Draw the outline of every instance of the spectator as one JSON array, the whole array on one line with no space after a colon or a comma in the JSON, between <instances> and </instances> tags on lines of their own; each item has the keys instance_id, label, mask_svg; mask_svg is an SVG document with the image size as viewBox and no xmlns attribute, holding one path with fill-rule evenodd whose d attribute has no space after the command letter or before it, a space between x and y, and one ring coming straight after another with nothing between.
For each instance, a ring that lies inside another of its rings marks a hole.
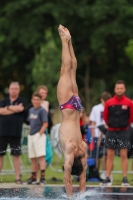
<instances>
[{"instance_id":1,"label":"spectator","mask_svg":"<svg viewBox=\"0 0 133 200\"><path fill-rule=\"evenodd\" d=\"M46 100L45 100L47 96L48 90L48 89L45 85L42 85L38 86L38 87L36 91L41 95L42 99L41 106L47 111L48 115L48 133L50 133L51 128L53 125L53 124L50 112L50 105L48 101ZM28 113L30 108L33 107L32 103L30 103L26 109L24 122L27 124L29 124L29 122L27 120Z\"/></svg>"},{"instance_id":2,"label":"spectator","mask_svg":"<svg viewBox=\"0 0 133 200\"><path fill-rule=\"evenodd\" d=\"M80 129L82 136L82 138L85 142L85 136L87 131L86 122L86 115L84 107L82 107L82 109L80 113L80 123L79 121L80 125Z\"/></svg>"},{"instance_id":3,"label":"spectator","mask_svg":"<svg viewBox=\"0 0 133 200\"><path fill-rule=\"evenodd\" d=\"M46 110L48 117L48 127L46 131L48 133L50 133L50 130L53 124L52 121L51 116L49 110L49 102L46 100L45 100L47 96L48 90L48 89L45 85L41 85L37 88L36 92L40 94L42 98L41 102L41 106ZM27 107L25 117L25 123L28 124L29 124L29 121L28 123L27 118L29 111L30 108L33 107L32 103L29 103L31 104ZM46 151L47 155L45 155L45 158L44 158L48 165L49 160L50 161L52 160L50 159L46 159L51 157L51 153L52 152ZM37 176L37 180L38 180L37 182L39 183L40 181L40 177L39 180L38 178L38 174ZM37 161L39 172L40 170L39 164ZM48 144L47 142L48 138L46 138L46 144ZM45 144L45 148L47 149L46 146ZM49 152L49 154L47 153Z\"/></svg>"},{"instance_id":4,"label":"spectator","mask_svg":"<svg viewBox=\"0 0 133 200\"><path fill-rule=\"evenodd\" d=\"M120 154L122 165L123 176L122 185L124 186L128 186L129 184L127 177L128 164L127 155L127 150L130 140L130 134L128 129L129 125L133 122L133 105L131 100L124 95L126 89L124 81L120 80L116 82L114 90L115 94L115 96L107 101L105 105L104 114L104 119L106 123L108 126L108 130L106 134L106 144L107 152L106 173L106 178L103 184L107 185L111 185L110 176L111 171L112 169L115 152L115 149L120 149Z\"/></svg>"},{"instance_id":5,"label":"spectator","mask_svg":"<svg viewBox=\"0 0 133 200\"><path fill-rule=\"evenodd\" d=\"M48 133L50 133L51 128L53 124L50 112L50 106L49 101L46 100L46 99L48 92L48 88L44 85L40 85L39 87L38 85L37 91L41 96L42 97L42 101L41 106L47 111L48 115Z\"/></svg>"},{"instance_id":6,"label":"spectator","mask_svg":"<svg viewBox=\"0 0 133 200\"><path fill-rule=\"evenodd\" d=\"M38 86L38 87L36 91L40 94L42 98L42 102L41 105L47 112L48 114L49 110L49 101L45 100L47 96L48 90L48 89L45 85L42 85Z\"/></svg>"},{"instance_id":7,"label":"spectator","mask_svg":"<svg viewBox=\"0 0 133 200\"><path fill-rule=\"evenodd\" d=\"M94 149L94 145L91 132L89 125L90 126L89 114L87 114L86 115L85 110L83 106L82 109L80 113L80 129L82 136L83 141L85 141L88 145L88 156L92 155L92 153L89 153Z\"/></svg>"},{"instance_id":8,"label":"spectator","mask_svg":"<svg viewBox=\"0 0 133 200\"><path fill-rule=\"evenodd\" d=\"M88 145L88 155L89 157L92 156L92 152L94 148L94 144L91 132L90 125L90 118L89 120L90 115L88 114L86 114L85 119L85 123L86 131L85 140Z\"/></svg>"},{"instance_id":9,"label":"spectator","mask_svg":"<svg viewBox=\"0 0 133 200\"><path fill-rule=\"evenodd\" d=\"M40 85L39 87L38 85L37 92L41 95L42 99L41 106L47 111L48 117L48 124L47 133L51 133L50 132L52 125L53 125L51 116L50 111L50 106L49 101L45 100L47 96L48 92L48 88L44 85ZM49 142L46 142L46 148L47 152L46 150L46 154L45 159L48 165L49 160L50 161L52 161L51 153L51 152L47 150ZM49 140L48 135L47 136L46 141ZM48 160L47 158L51 158L51 159Z\"/></svg>"},{"instance_id":10,"label":"spectator","mask_svg":"<svg viewBox=\"0 0 133 200\"><path fill-rule=\"evenodd\" d=\"M9 97L3 99L0 103L0 171L2 170L3 164L3 157L6 153L6 150L9 143L11 150L11 155L13 155L14 161L15 174L16 178L15 181L17 184L21 184L22 183L20 173L20 157L19 157L21 154L21 136L23 120L24 111L26 104L25 98L19 97L20 90L20 86L18 82L12 82L9 87Z\"/></svg>"},{"instance_id":11,"label":"spectator","mask_svg":"<svg viewBox=\"0 0 133 200\"><path fill-rule=\"evenodd\" d=\"M90 114L88 113L86 113L85 118L85 124L89 126L90 124Z\"/></svg>"},{"instance_id":12,"label":"spectator","mask_svg":"<svg viewBox=\"0 0 133 200\"><path fill-rule=\"evenodd\" d=\"M133 159L133 122L132 125L131 123L129 127L130 139L130 143L128 151L128 158L129 158ZM133 161L132 159L131 165L131 169L133 172ZM132 180L133 182L133 179Z\"/></svg>"},{"instance_id":13,"label":"spectator","mask_svg":"<svg viewBox=\"0 0 133 200\"><path fill-rule=\"evenodd\" d=\"M91 121L90 125L95 127L91 129L92 135L94 142L94 151L92 153L92 158L93 156L96 160L96 165L99 170L100 167L100 158L104 155L101 153L99 155L99 149L100 147L100 152L103 152L104 137L103 139L102 136L102 135L99 129L98 128L94 128L100 125L105 124L103 117L104 105L107 100L111 97L111 94L107 92L103 92L101 95L101 100L100 98L101 103L94 106L91 111L90 116L90 121ZM101 138L101 142L98 141L100 141ZM99 143L99 146L98 144Z\"/></svg>"},{"instance_id":14,"label":"spectator","mask_svg":"<svg viewBox=\"0 0 133 200\"><path fill-rule=\"evenodd\" d=\"M29 110L28 120L30 123L30 133L28 137L28 150L29 158L31 159L32 163L32 170L31 177L27 180L27 184L35 184L37 181L37 176L38 166L38 162L39 160L40 172L40 183L43 184L45 183L45 173L46 163L44 157L46 154L46 135L44 134L46 130L48 125L47 118L47 113L44 108L42 108L41 104L42 98L40 94L36 92L32 94L32 103L33 107Z\"/></svg>"}]
</instances>

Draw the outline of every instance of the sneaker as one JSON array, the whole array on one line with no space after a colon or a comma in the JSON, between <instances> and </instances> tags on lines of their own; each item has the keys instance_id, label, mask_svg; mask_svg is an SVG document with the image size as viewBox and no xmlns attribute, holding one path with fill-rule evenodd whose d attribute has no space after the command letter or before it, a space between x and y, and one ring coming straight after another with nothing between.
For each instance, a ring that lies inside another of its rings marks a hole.
<instances>
[{"instance_id":1,"label":"sneaker","mask_svg":"<svg viewBox=\"0 0 133 200\"><path fill-rule=\"evenodd\" d=\"M27 181L27 184L36 184L37 181L35 181L37 180L30 177Z\"/></svg>"},{"instance_id":2,"label":"sneaker","mask_svg":"<svg viewBox=\"0 0 133 200\"><path fill-rule=\"evenodd\" d=\"M101 179L104 180L106 179L106 173L104 171L100 176Z\"/></svg>"},{"instance_id":3,"label":"sneaker","mask_svg":"<svg viewBox=\"0 0 133 200\"><path fill-rule=\"evenodd\" d=\"M122 184L120 185L125 186L130 186L129 181L128 183L127 177L123 177Z\"/></svg>"},{"instance_id":4,"label":"sneaker","mask_svg":"<svg viewBox=\"0 0 133 200\"><path fill-rule=\"evenodd\" d=\"M113 182L113 175L111 173L110 178L111 182Z\"/></svg>"},{"instance_id":5,"label":"sneaker","mask_svg":"<svg viewBox=\"0 0 133 200\"><path fill-rule=\"evenodd\" d=\"M39 184L43 185L47 183L46 182L45 178L40 178L40 180Z\"/></svg>"},{"instance_id":6,"label":"sneaker","mask_svg":"<svg viewBox=\"0 0 133 200\"><path fill-rule=\"evenodd\" d=\"M107 177L106 178L103 182L102 185L105 186L111 186L112 184L111 180Z\"/></svg>"}]
</instances>

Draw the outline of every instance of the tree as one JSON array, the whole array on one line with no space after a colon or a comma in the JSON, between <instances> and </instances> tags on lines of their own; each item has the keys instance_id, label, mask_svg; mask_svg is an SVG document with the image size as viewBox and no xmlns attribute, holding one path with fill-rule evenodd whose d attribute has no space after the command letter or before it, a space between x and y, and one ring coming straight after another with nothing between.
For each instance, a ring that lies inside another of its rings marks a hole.
<instances>
[{"instance_id":1,"label":"tree","mask_svg":"<svg viewBox=\"0 0 133 200\"><path fill-rule=\"evenodd\" d=\"M128 42L127 46L125 47L125 51L127 56L130 60L131 64L132 67L133 65L133 39L130 39ZM133 94L132 85L131 83L128 87L128 94L131 98L132 97L133 100ZM132 71L133 71L131 67L129 74L127 75L131 77L132 77Z\"/></svg>"},{"instance_id":2,"label":"tree","mask_svg":"<svg viewBox=\"0 0 133 200\"><path fill-rule=\"evenodd\" d=\"M33 84L32 88L34 92L39 84L40 85L44 84L48 87L49 91L49 99L52 104L53 105L57 106L56 91L57 82L59 78L60 65L61 66L60 52L57 47L54 40L53 39L52 34L50 30L48 30L45 37L46 41L40 48L40 52L35 55L35 59L33 61L33 65L32 72L31 76L34 84Z\"/></svg>"},{"instance_id":3,"label":"tree","mask_svg":"<svg viewBox=\"0 0 133 200\"><path fill-rule=\"evenodd\" d=\"M36 84L40 84L35 78L37 67L38 65L41 72L42 68L51 80L56 80L48 83L49 91L52 91L52 101L57 102L53 92L60 72L58 70L56 79L55 74L51 72L53 65L53 59L58 63L59 55L61 47L57 29L60 23L69 28L71 33L74 47L78 61L77 80L80 94L82 98L83 104L87 109L88 113L93 104L97 102L103 89L113 92L114 83L118 79L124 79L127 84L127 92L130 87L130 83L132 80L132 67L125 53L125 47L130 39L132 39L133 17L133 2L129 0L85 0L79 1L73 0L69 1L65 0L44 0L16 0L8 1L0 1L0 67L1 71L0 76L1 77L0 86L2 92L12 79L20 81L25 96L26 96L29 100L33 89ZM47 39L47 33L50 29L51 35L48 44ZM46 73L47 67L44 70L43 67L48 66L47 61L50 60L49 69ZM47 45L54 54L50 55L47 50ZM53 48L49 46L52 42L54 44ZM42 55L44 52L45 56L44 60ZM40 62L37 66L36 62Z\"/></svg>"}]
</instances>

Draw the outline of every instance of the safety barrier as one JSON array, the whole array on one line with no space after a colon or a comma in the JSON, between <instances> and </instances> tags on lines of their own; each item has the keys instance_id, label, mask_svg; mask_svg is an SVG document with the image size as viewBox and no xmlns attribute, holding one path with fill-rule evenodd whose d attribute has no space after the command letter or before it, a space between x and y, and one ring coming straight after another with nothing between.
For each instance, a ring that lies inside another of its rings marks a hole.
<instances>
[{"instance_id":1,"label":"safety barrier","mask_svg":"<svg viewBox=\"0 0 133 200\"><path fill-rule=\"evenodd\" d=\"M20 157L21 169L21 173L26 173L31 171L30 166L31 168L31 164L30 161L28 157L27 141L28 129L29 131L29 126L28 126L24 124L23 126L22 133L21 146L22 144L22 155ZM1 172L2 175L13 174L14 174L14 168L12 156L10 154L10 147L7 148L6 156L4 158L4 166Z\"/></svg>"},{"instance_id":2,"label":"safety barrier","mask_svg":"<svg viewBox=\"0 0 133 200\"><path fill-rule=\"evenodd\" d=\"M29 128L30 127L24 124L23 127L22 134L22 138L21 142L22 146L22 156L20 156L21 166L21 173L26 173L31 171L31 165L30 161L28 157L27 140L28 132ZM4 162L4 166L1 172L1 174L5 175L10 174L14 174L14 167L12 158L10 154L10 150L8 147L7 151L7 155L5 157ZM57 169L52 165L54 164L50 164L49 166L51 170L55 172L60 172L58 173L62 172L62 169L61 171L59 166L59 169ZM120 170L113 170L112 173L115 174L120 174L123 172ZM128 169L128 174L133 174L133 171L129 170ZM100 173L105 172L101 168ZM93 126L93 127L90 128L97 128ZM54 147L53 150L54 152Z\"/></svg>"}]
</instances>

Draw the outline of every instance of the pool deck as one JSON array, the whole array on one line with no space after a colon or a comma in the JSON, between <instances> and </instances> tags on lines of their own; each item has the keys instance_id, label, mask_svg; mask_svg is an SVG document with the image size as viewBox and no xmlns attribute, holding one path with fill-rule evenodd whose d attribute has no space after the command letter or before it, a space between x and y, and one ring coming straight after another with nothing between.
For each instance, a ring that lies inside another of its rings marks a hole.
<instances>
[{"instance_id":1,"label":"pool deck","mask_svg":"<svg viewBox=\"0 0 133 200\"><path fill-rule=\"evenodd\" d=\"M39 185L31 185L23 184L9 183L0 183L0 188L29 188L44 187L44 186L51 187L64 187L64 184L53 184ZM102 187L100 188L105 187L107 186L95 185L91 185L87 184L86 187L92 188L90 187L94 188L95 187ZM117 188L124 187L126 186L116 185L111 185L113 186L108 186L110 187ZM79 187L79 185L73 185L73 187ZM128 186L128 188L133 188L132 184L131 186Z\"/></svg>"}]
</instances>

